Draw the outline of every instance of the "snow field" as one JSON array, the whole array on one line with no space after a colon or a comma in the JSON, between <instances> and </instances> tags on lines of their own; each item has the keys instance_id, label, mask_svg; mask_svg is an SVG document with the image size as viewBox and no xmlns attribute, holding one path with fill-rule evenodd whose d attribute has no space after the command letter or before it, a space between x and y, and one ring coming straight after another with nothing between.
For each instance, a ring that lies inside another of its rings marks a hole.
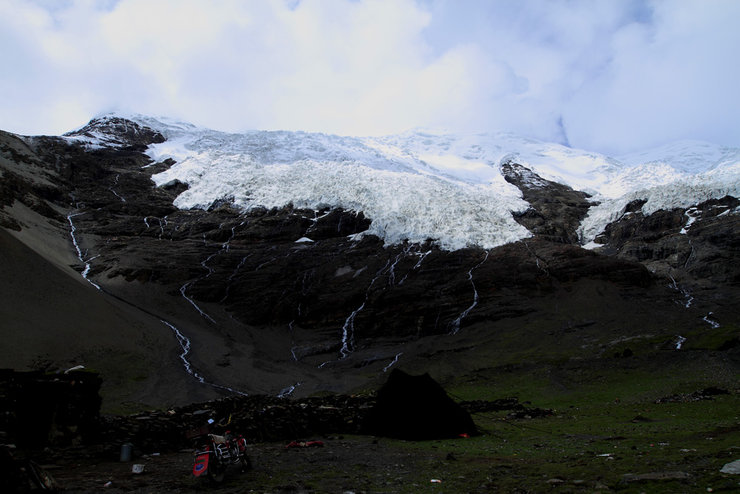
<instances>
[{"instance_id":1,"label":"snow field","mask_svg":"<svg viewBox=\"0 0 740 494\"><path fill-rule=\"evenodd\" d=\"M217 199L233 198L236 205L248 209L258 207L281 207L291 203L300 208L338 207L364 212L372 221L369 232L385 239L386 244L434 239L441 248L453 250L469 246L490 248L531 236L510 214L528 208L518 189L505 181L498 167L509 159L529 168L542 177L590 193L594 204L579 229L583 245L589 245L608 223L619 218L630 201L644 198L643 214L650 214L660 209L685 208L706 200L731 195L740 198L740 148L723 147L700 141L683 141L617 158L504 133L452 135L430 131L414 131L392 136L365 138L287 131L253 131L237 134L219 132L172 120L132 115L118 115L160 131L168 141L150 146L147 153L157 161L172 157L177 164L152 178L158 186L177 179L190 185L174 202L180 208L206 208Z\"/></svg>"}]
</instances>

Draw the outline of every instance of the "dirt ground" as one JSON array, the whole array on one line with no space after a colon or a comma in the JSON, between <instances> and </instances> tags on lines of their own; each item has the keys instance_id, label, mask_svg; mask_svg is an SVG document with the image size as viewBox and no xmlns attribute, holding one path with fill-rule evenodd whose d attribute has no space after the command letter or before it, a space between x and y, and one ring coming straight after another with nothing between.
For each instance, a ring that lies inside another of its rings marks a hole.
<instances>
[{"instance_id":1,"label":"dirt ground","mask_svg":"<svg viewBox=\"0 0 740 494\"><path fill-rule=\"evenodd\" d=\"M323 446L288 448L285 443L270 443L251 445L249 450L253 465L250 471L242 472L238 466L229 467L223 483L211 484L205 479L196 479L191 474L193 455L192 450L134 458L132 462L101 461L66 457L53 464L45 466L67 493L150 493L205 492L235 493L240 492L277 493L322 492L391 492L432 489L438 483L429 478L416 478L415 465L419 462L453 463L450 453L441 448L438 455L413 453L368 436L322 438ZM137 463L145 465L143 474L132 474L132 466Z\"/></svg>"}]
</instances>

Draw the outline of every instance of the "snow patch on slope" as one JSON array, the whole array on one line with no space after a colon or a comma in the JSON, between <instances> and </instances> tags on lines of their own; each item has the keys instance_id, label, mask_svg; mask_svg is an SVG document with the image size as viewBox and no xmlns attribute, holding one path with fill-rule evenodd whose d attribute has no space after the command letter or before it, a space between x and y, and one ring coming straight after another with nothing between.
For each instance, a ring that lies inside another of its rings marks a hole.
<instances>
[{"instance_id":1,"label":"snow patch on slope","mask_svg":"<svg viewBox=\"0 0 740 494\"><path fill-rule=\"evenodd\" d=\"M740 198L740 148L723 148L703 143L693 148L690 143L682 142L672 146L665 146L656 150L635 154L625 158L625 162L637 162L641 159L651 159L647 162L618 170L614 175L610 188L600 195L600 203L590 209L580 228L581 239L585 243L592 241L610 223L620 218L631 201L639 199L648 201L642 206L642 213L648 215L663 209L686 208L708 200L721 198L728 195Z\"/></svg>"}]
</instances>

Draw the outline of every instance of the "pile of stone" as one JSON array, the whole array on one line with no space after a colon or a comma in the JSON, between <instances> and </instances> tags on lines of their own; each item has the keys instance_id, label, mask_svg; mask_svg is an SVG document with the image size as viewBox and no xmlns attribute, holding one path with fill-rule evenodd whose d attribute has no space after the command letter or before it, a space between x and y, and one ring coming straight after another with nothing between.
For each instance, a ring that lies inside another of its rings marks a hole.
<instances>
[{"instance_id":1,"label":"pile of stone","mask_svg":"<svg viewBox=\"0 0 740 494\"><path fill-rule=\"evenodd\" d=\"M122 443L132 442L143 453L176 450L192 446L199 436L209 433L221 434L228 430L246 437L251 442L291 440L317 435L361 433L363 421L367 411L374 403L374 397L338 395L328 397L291 400L259 395L257 396L234 397L163 411L152 411L125 417L105 417L103 425L104 436L116 439L109 444L113 454Z\"/></svg>"},{"instance_id":2,"label":"pile of stone","mask_svg":"<svg viewBox=\"0 0 740 494\"><path fill-rule=\"evenodd\" d=\"M482 400L464 401L459 404L470 414L481 413L487 413L503 411L510 411L506 416L507 419L529 419L537 417L546 417L554 414L553 410L527 406L523 403L519 402L517 398L505 398L493 400Z\"/></svg>"},{"instance_id":3,"label":"pile of stone","mask_svg":"<svg viewBox=\"0 0 740 494\"><path fill-rule=\"evenodd\" d=\"M120 416L104 417L102 426L103 436L111 440L106 443L110 455L117 455L122 444L131 443L143 454L178 450L193 447L200 436L209 433L222 434L227 431L242 435L252 442L288 441L305 439L319 436L366 433L366 418L376 402L375 395L337 395L299 399L285 399L262 395L234 397L186 406L165 411L151 411L124 417ZM479 413L511 410L506 418L527 418L551 415L553 411L525 406L515 398L488 401L483 400L462 402L460 406L472 413Z\"/></svg>"},{"instance_id":4,"label":"pile of stone","mask_svg":"<svg viewBox=\"0 0 740 494\"><path fill-rule=\"evenodd\" d=\"M681 403L708 400L713 400L715 396L731 394L728 390L712 386L692 393L680 394L676 394L654 400L656 404L667 403Z\"/></svg>"},{"instance_id":5,"label":"pile of stone","mask_svg":"<svg viewBox=\"0 0 740 494\"><path fill-rule=\"evenodd\" d=\"M233 397L167 410L157 410L126 416L100 416L100 378L97 374L80 370L71 370L65 373L19 372L0 369L0 441L24 448L63 447L97 444L96 453L118 455L123 444L132 443L140 454L171 451L193 447L199 436L209 433L222 434L227 431L242 435L252 442L289 441L338 434L367 434L366 419L376 403L376 395L336 395L298 399L286 399L262 395ZM460 403L471 414L510 410L509 418L523 418L548 415L551 411L523 406L516 398L488 401L469 401Z\"/></svg>"}]
</instances>

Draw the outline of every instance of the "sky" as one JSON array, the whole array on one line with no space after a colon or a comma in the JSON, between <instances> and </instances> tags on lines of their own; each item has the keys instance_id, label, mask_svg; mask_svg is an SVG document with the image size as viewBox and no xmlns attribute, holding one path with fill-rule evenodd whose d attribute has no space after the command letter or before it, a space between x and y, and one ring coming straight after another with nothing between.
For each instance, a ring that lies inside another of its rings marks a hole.
<instances>
[{"instance_id":1,"label":"sky","mask_svg":"<svg viewBox=\"0 0 740 494\"><path fill-rule=\"evenodd\" d=\"M167 116L214 129L233 132L255 129L299 130L361 136L397 133L420 127L458 132L509 132L613 155L650 148L676 140L693 139L740 147L740 0L211 0L0 0L0 129L26 135L62 133L79 127L99 113L118 111Z\"/></svg>"}]
</instances>

